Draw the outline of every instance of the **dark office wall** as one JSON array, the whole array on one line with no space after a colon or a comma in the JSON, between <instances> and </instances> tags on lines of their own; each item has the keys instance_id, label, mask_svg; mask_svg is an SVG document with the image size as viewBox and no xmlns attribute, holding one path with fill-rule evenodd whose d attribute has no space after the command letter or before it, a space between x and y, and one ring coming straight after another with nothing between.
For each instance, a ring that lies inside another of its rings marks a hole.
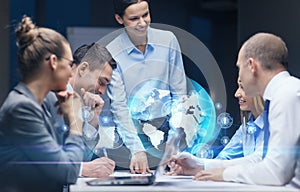
<instances>
[{"instance_id":1,"label":"dark office wall","mask_svg":"<svg viewBox=\"0 0 300 192\"><path fill-rule=\"evenodd\" d=\"M198 3L194 4L192 10L192 15L191 32L208 47L218 64L223 76L226 88L227 103L226 112L228 112L233 119L233 125L226 129L221 129L220 133L214 144L215 149L214 150L215 156L224 147L221 142L222 137L227 136L230 138L233 135L240 124L239 109L237 101L234 96L237 86L236 80L237 78L237 69L235 65L237 52L237 10L234 3L227 6L220 7L211 3L200 4L198 0Z\"/></svg>"},{"instance_id":2,"label":"dark office wall","mask_svg":"<svg viewBox=\"0 0 300 192\"><path fill-rule=\"evenodd\" d=\"M9 0L1 0L0 13L0 36L1 40L0 47L0 56L1 60L0 67L1 68L0 73L1 80L0 81L0 91L1 89L0 96L0 107L2 104L2 102L7 95L7 93L9 89L9 29L7 24L9 23Z\"/></svg>"},{"instance_id":3,"label":"dark office wall","mask_svg":"<svg viewBox=\"0 0 300 192\"><path fill-rule=\"evenodd\" d=\"M300 0L275 0L277 1L269 0L252 0L250 1L240 0L238 5L238 29L239 48L243 42L252 35L258 32L270 32L275 34L281 36L286 43L289 50L289 70L294 76L300 77L299 53L300 43L300 23L299 25L300 17Z\"/></svg>"},{"instance_id":4,"label":"dark office wall","mask_svg":"<svg viewBox=\"0 0 300 192\"><path fill-rule=\"evenodd\" d=\"M150 2L150 11L151 15L152 23L160 23L172 25L184 29L188 29L189 25L189 17L190 19L189 8L190 10L192 0L179 1L169 0L154 0ZM114 13L112 4L112 0L100 0L102 1L95 0L91 0L91 9L90 13L91 21L91 25L96 26L101 26L114 27L119 26L114 18Z\"/></svg>"},{"instance_id":5,"label":"dark office wall","mask_svg":"<svg viewBox=\"0 0 300 192\"><path fill-rule=\"evenodd\" d=\"M17 67L17 60L16 58L17 48L15 44L14 29L16 25L21 19L23 15L26 15L32 17L34 23L35 23L39 26L45 27L49 27L56 30L66 36L66 27L71 26L90 26L90 1L82 0L17 0L10 0L10 4L9 8L10 12L9 17L9 21L6 25L10 25L10 37L9 35L10 43L10 63L9 67L10 71L9 76L9 88L11 89L20 79Z\"/></svg>"},{"instance_id":6,"label":"dark office wall","mask_svg":"<svg viewBox=\"0 0 300 192\"><path fill-rule=\"evenodd\" d=\"M19 75L17 68L17 48L14 34L14 30L16 26L22 17L23 15L27 15L31 17L35 18L35 0L28 0L24 1L20 0L10 0L10 5L9 23L6 24L10 26L9 30L10 30L9 36L10 48L10 55L9 76L10 76L9 87L11 88L18 82L20 78Z\"/></svg>"}]
</instances>

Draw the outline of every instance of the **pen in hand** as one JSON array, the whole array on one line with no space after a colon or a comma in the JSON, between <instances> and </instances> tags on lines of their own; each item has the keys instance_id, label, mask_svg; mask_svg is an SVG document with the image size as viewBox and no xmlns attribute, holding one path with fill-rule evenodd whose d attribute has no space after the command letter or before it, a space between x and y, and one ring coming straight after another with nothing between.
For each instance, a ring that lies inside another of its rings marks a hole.
<instances>
[{"instance_id":1,"label":"pen in hand","mask_svg":"<svg viewBox=\"0 0 300 192\"><path fill-rule=\"evenodd\" d=\"M102 147L102 151L104 156L107 158L108 158L108 156L107 151L105 147Z\"/></svg>"}]
</instances>

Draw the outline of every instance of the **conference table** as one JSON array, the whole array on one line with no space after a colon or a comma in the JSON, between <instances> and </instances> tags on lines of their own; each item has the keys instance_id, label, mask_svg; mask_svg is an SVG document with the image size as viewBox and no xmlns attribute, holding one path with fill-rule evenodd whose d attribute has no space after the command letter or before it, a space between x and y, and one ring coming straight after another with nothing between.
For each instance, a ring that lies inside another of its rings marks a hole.
<instances>
[{"instance_id":1,"label":"conference table","mask_svg":"<svg viewBox=\"0 0 300 192\"><path fill-rule=\"evenodd\" d=\"M238 183L224 182L202 181L196 181L192 180L192 177L188 176L167 176L164 175L156 177L154 184L150 185L128 186L89 186L86 182L95 179L93 178L78 178L77 183L73 185L70 185L70 192L92 192L101 191L110 192L119 191L124 192L131 191L129 192L144 191L150 191L154 192L159 191L178 191L182 192L191 191L202 191L209 192L213 191L232 192L255 192L259 191L264 192L274 192L278 191L283 192L287 191L288 192L299 192L300 190L298 189L286 187L267 186L255 185L251 185Z\"/></svg>"}]
</instances>

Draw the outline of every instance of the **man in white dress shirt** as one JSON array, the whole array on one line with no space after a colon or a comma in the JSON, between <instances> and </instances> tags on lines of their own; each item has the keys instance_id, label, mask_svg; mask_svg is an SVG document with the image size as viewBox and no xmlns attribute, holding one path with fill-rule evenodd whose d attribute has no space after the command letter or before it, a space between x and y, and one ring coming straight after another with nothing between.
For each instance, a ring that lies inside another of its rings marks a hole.
<instances>
[{"instance_id":1,"label":"man in white dress shirt","mask_svg":"<svg viewBox=\"0 0 300 192\"><path fill-rule=\"evenodd\" d=\"M173 160L171 168L179 173L187 173L195 175L194 180L201 180L227 181L263 185L269 185L280 186L285 185L296 188L300 188L300 155L299 151L300 141L300 80L292 76L287 72L288 58L288 51L284 42L280 37L267 33L258 33L253 36L244 43L240 50L238 57L237 66L239 69L239 76L246 95L250 97L254 97L260 95L266 100L270 101L268 118L270 135L268 141L266 155L261 162L253 163L241 163L226 168L222 168L207 170L203 170L203 164L196 158L188 155L180 154ZM196 168L197 172L191 172L192 168Z\"/></svg>"},{"instance_id":2,"label":"man in white dress shirt","mask_svg":"<svg viewBox=\"0 0 300 192\"><path fill-rule=\"evenodd\" d=\"M71 92L75 91L82 96L82 99L85 106L90 106L91 110L94 114L93 118L89 119L84 119L83 134L83 140L86 148L84 156L84 160L81 164L79 175L86 177L106 177L112 173L115 167L115 163L113 160L106 157L97 157L97 154L94 154L94 149L98 141L100 136L98 132L99 116L103 106L104 102L100 96L104 94L106 87L110 82L112 71L116 66L116 65L107 49L98 43L94 44L81 46L73 53L74 63L72 66L73 76L69 79L69 83L67 86L67 90ZM57 102L57 98L54 92L50 92L46 97L43 103L44 106L51 115L51 120L56 133L57 142L62 145L64 140L65 135L68 131L64 118L57 112L57 108L55 104ZM57 93L61 95L66 93Z\"/></svg>"}]
</instances>

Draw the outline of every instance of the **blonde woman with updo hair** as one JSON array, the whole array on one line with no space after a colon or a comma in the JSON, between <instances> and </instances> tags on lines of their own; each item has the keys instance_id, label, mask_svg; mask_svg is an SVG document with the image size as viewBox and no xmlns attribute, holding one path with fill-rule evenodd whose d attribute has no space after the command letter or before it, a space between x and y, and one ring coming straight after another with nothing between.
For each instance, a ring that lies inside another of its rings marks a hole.
<instances>
[{"instance_id":1,"label":"blonde woman with updo hair","mask_svg":"<svg viewBox=\"0 0 300 192\"><path fill-rule=\"evenodd\" d=\"M79 96L73 93L69 93L61 94L58 99L59 112L63 114L70 127L70 130L63 147L57 144L56 137L49 119L49 115L42 104L45 97L49 91L64 91L71 75L71 67L73 64L73 59L71 49L67 40L60 33L48 28L39 28L32 21L30 17L24 16L15 31L18 50L18 60L19 70L22 76L21 80L10 92L0 110L0 191L18 191L16 192L51 191L56 192L63 191L63 186L68 184L75 183L79 172L79 167L83 157L82 125L81 110L82 105Z\"/></svg>"}]
</instances>

